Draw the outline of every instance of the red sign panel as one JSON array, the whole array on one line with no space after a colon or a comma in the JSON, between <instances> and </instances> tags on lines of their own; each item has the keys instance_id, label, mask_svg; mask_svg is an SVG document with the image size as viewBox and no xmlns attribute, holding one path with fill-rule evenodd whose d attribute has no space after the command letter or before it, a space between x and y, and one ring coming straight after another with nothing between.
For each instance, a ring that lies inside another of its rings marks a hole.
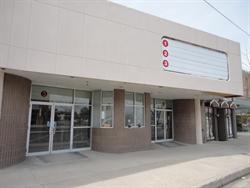
<instances>
[{"instance_id":1,"label":"red sign panel","mask_svg":"<svg viewBox=\"0 0 250 188\"><path fill-rule=\"evenodd\" d=\"M167 39L166 38L162 38L162 60L163 58L162 63L163 69L166 70L169 66L170 65L168 61L168 54L169 56L168 49L169 43Z\"/></svg>"},{"instance_id":2,"label":"red sign panel","mask_svg":"<svg viewBox=\"0 0 250 188\"><path fill-rule=\"evenodd\" d=\"M163 39L162 43L164 47L167 47L168 45L168 41L165 39Z\"/></svg>"},{"instance_id":3,"label":"red sign panel","mask_svg":"<svg viewBox=\"0 0 250 188\"><path fill-rule=\"evenodd\" d=\"M169 64L167 60L163 60L163 64L164 68L166 68L170 65Z\"/></svg>"}]
</instances>

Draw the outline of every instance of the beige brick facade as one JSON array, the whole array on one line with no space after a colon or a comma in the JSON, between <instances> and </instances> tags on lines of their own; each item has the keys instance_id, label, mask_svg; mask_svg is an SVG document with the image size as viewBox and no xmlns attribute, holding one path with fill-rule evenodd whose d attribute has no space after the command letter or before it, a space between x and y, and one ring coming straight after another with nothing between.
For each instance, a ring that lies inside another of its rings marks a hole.
<instances>
[{"instance_id":1,"label":"beige brick facade","mask_svg":"<svg viewBox=\"0 0 250 188\"><path fill-rule=\"evenodd\" d=\"M250 98L250 74L244 71L243 72L243 91L244 97L249 98Z\"/></svg>"},{"instance_id":2,"label":"beige brick facade","mask_svg":"<svg viewBox=\"0 0 250 188\"><path fill-rule=\"evenodd\" d=\"M5 74L4 77L3 95L2 106L2 110L0 122L0 168L15 164L16 163L25 159L26 149L26 141L27 137L28 121L30 94L31 83L30 80L21 77L8 74Z\"/></svg>"}]
</instances>

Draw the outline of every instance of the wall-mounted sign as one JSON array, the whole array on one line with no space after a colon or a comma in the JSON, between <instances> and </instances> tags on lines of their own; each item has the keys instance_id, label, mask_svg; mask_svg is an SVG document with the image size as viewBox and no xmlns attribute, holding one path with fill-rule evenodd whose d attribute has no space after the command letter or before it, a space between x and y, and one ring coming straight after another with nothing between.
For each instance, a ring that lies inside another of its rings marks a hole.
<instances>
[{"instance_id":1,"label":"wall-mounted sign","mask_svg":"<svg viewBox=\"0 0 250 188\"><path fill-rule=\"evenodd\" d=\"M222 52L195 45L188 43L176 40L163 36L162 39L162 66L163 70L168 71L180 73L206 77L223 80L228 80L229 78L228 62L226 54Z\"/></svg>"},{"instance_id":2,"label":"wall-mounted sign","mask_svg":"<svg viewBox=\"0 0 250 188\"><path fill-rule=\"evenodd\" d=\"M43 90L42 92L41 90L41 96L43 97L47 97L48 94L47 91Z\"/></svg>"}]
</instances>

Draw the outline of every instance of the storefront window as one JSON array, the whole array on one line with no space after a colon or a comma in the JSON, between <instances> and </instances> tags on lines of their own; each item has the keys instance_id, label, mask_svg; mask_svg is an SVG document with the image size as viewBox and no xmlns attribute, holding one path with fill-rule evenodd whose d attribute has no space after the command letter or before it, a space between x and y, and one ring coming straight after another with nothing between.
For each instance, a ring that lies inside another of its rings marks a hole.
<instances>
[{"instance_id":1,"label":"storefront window","mask_svg":"<svg viewBox=\"0 0 250 188\"><path fill-rule=\"evenodd\" d=\"M143 127L144 125L144 94L134 93L130 92L126 92L125 95L125 127L129 128L136 127Z\"/></svg>"},{"instance_id":2,"label":"storefront window","mask_svg":"<svg viewBox=\"0 0 250 188\"><path fill-rule=\"evenodd\" d=\"M106 128L111 128L113 125L113 92L109 91L104 91L102 92L102 96L101 113L101 127Z\"/></svg>"},{"instance_id":3,"label":"storefront window","mask_svg":"<svg viewBox=\"0 0 250 188\"><path fill-rule=\"evenodd\" d=\"M67 103L73 103L73 96L74 90L72 89L68 89L55 87L43 86L37 85L33 85L32 87L32 91L31 100L34 101L48 102Z\"/></svg>"},{"instance_id":4,"label":"storefront window","mask_svg":"<svg viewBox=\"0 0 250 188\"><path fill-rule=\"evenodd\" d=\"M94 91L93 94L93 127L98 128L112 128L113 126L113 99L113 91Z\"/></svg>"},{"instance_id":5,"label":"storefront window","mask_svg":"<svg viewBox=\"0 0 250 188\"><path fill-rule=\"evenodd\" d=\"M154 107L157 109L172 109L173 107L173 101L172 100L158 99L154 99Z\"/></svg>"},{"instance_id":6,"label":"storefront window","mask_svg":"<svg viewBox=\"0 0 250 188\"><path fill-rule=\"evenodd\" d=\"M75 105L74 108L74 127L90 127L91 125L91 106L83 105Z\"/></svg>"},{"instance_id":7,"label":"storefront window","mask_svg":"<svg viewBox=\"0 0 250 188\"><path fill-rule=\"evenodd\" d=\"M92 93L88 91L79 90L75 90L75 103L78 104L86 104L91 105L92 103L92 99L91 101L92 95Z\"/></svg>"},{"instance_id":8,"label":"storefront window","mask_svg":"<svg viewBox=\"0 0 250 188\"><path fill-rule=\"evenodd\" d=\"M69 89L54 87L34 85L32 87L31 101L32 99L32 111L31 118L38 113L39 117L48 117L47 120L42 122L43 123L35 122L34 124L38 124L35 139L40 139L39 136L40 135L44 136L45 140L37 140L42 144L37 144L37 146L34 146L33 135L32 128L30 132L31 137L29 147L29 152L49 151L49 146L53 144L53 150L74 149L79 149L83 148L90 147L90 142L92 107L92 92L80 90ZM37 111L37 106L42 107L49 110L43 112L42 110ZM54 130L53 139L50 139L50 130ZM46 146L41 149L39 145L44 145ZM43 127L44 130L41 131L40 127ZM35 104L39 101L39 105ZM31 125L34 125L32 120Z\"/></svg>"},{"instance_id":9,"label":"storefront window","mask_svg":"<svg viewBox=\"0 0 250 188\"><path fill-rule=\"evenodd\" d=\"M103 91L102 94L102 104L107 105L113 105L113 92L111 91Z\"/></svg>"},{"instance_id":10,"label":"storefront window","mask_svg":"<svg viewBox=\"0 0 250 188\"><path fill-rule=\"evenodd\" d=\"M135 118L134 113L135 115L134 111L134 107L132 106L130 106L126 105L125 108L125 127L131 128L129 127L134 127L134 120Z\"/></svg>"}]
</instances>

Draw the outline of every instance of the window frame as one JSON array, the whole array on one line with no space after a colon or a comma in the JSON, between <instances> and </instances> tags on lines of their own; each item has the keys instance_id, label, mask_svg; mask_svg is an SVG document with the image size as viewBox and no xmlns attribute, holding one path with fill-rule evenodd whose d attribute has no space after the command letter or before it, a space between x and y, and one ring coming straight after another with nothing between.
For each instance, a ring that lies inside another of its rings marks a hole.
<instances>
[{"instance_id":1,"label":"window frame","mask_svg":"<svg viewBox=\"0 0 250 188\"><path fill-rule=\"evenodd\" d=\"M127 129L136 128L145 128L145 95L144 93L140 93L136 92L125 91L124 109L124 128L129 128ZM133 107L134 122L134 126L130 127L126 126L126 107ZM137 126L136 123L137 118L136 117L136 109L137 107L142 108L143 108L143 125L141 126ZM126 104L126 93L132 93L133 95L133 104ZM143 95L143 105L140 105L136 104L136 95L139 94Z\"/></svg>"},{"instance_id":2,"label":"window frame","mask_svg":"<svg viewBox=\"0 0 250 188\"><path fill-rule=\"evenodd\" d=\"M83 148L74 147L74 130L79 129L90 129L90 137L89 139L90 143L89 147L85 147L87 148L91 148L92 146L92 137L93 119L93 92L91 91L85 90L73 89L73 96L72 113L72 119L71 134L70 143L71 141L71 146L70 146L72 150L77 151L77 150L81 150ZM90 117L90 126L74 126L75 114L75 107L77 106L87 106L92 109L90 109L91 116ZM90 98L91 102L90 104L84 103L77 103L76 100L76 93L77 91L81 91L90 92Z\"/></svg>"},{"instance_id":3,"label":"window frame","mask_svg":"<svg viewBox=\"0 0 250 188\"><path fill-rule=\"evenodd\" d=\"M104 129L108 128L106 129L114 128L114 91L102 91L101 89L100 93L101 91L100 96L100 110L99 108L100 112L100 124L99 128L104 128ZM112 113L112 122L111 127L106 127L102 126L102 119L101 117L102 113L101 115L102 111L102 107L105 106L110 106L112 110L111 115ZM104 103L103 102L103 93L106 92L111 92L112 94L112 104L106 103L108 104Z\"/></svg>"}]
</instances>

